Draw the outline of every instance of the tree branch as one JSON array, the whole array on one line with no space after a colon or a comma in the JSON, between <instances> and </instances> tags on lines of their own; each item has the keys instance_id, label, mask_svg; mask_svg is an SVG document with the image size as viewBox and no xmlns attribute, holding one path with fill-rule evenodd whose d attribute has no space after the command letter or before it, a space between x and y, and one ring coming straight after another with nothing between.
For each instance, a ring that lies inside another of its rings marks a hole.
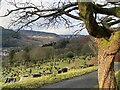
<instances>
[{"instance_id":1,"label":"tree branch","mask_svg":"<svg viewBox=\"0 0 120 90\"><path fill-rule=\"evenodd\" d=\"M120 19L117 20L113 22L108 23L109 27L110 26L120 23Z\"/></svg>"},{"instance_id":2,"label":"tree branch","mask_svg":"<svg viewBox=\"0 0 120 90\"><path fill-rule=\"evenodd\" d=\"M32 23L38 20L40 17L36 17L38 18L34 19L23 25L19 28L18 28L17 32L23 28L23 27L27 26Z\"/></svg>"},{"instance_id":3,"label":"tree branch","mask_svg":"<svg viewBox=\"0 0 120 90\"><path fill-rule=\"evenodd\" d=\"M95 3L87 2L86 4L85 2L83 3L78 1L78 2L70 2L66 4L64 3L61 4L56 7L48 8L48 9L43 6L42 7L41 9L40 7L33 5L35 4L25 4L25 6L21 7L19 7L19 5L12 3L16 8L16 9L8 11L9 12L5 15L0 17L5 17L11 15L9 14L13 14L16 17L14 17L16 20L15 24L19 24L19 23L23 25L20 29L21 29L26 26L30 24L30 23L34 23L36 21L40 19L43 19L47 21L48 22L43 22L43 23L47 24L45 23L51 24L49 23L55 24L56 22L61 24L62 20L68 25L71 24L70 20L67 20L68 17L72 18L76 20L80 20L83 21L87 28L89 33L90 34L95 37L109 37L111 33L110 34L109 28L104 28L105 24L103 26L99 26L97 22L96 18L94 18L93 13L97 13L101 14L112 15L118 17L120 17L120 7L116 6L115 7L103 8L108 4L100 5L95 5ZM112 20L110 19L106 21L105 21L107 26L109 27L120 22L120 20L119 20L112 22L108 22ZM79 16L75 15L71 12L74 11L76 11L79 10ZM68 16L67 18L63 16ZM35 19L33 18L38 17ZM24 25L22 24L25 23Z\"/></svg>"},{"instance_id":4,"label":"tree branch","mask_svg":"<svg viewBox=\"0 0 120 90\"><path fill-rule=\"evenodd\" d=\"M73 2L75 3L70 3L59 8L45 9L42 10L37 7L33 6L35 7L31 6L23 7L18 7L17 9L11 10L9 11L8 9L8 13L6 15L2 16L0 16L0 17L4 17L8 16L12 13L16 11L29 9L33 9L38 10L34 12L46 12L51 11L51 12L55 11L60 12L60 11L64 11L64 10L77 5L77 2Z\"/></svg>"},{"instance_id":5,"label":"tree branch","mask_svg":"<svg viewBox=\"0 0 120 90\"><path fill-rule=\"evenodd\" d=\"M67 13L64 14L72 18L77 20L81 20L81 18L77 16Z\"/></svg>"},{"instance_id":6,"label":"tree branch","mask_svg":"<svg viewBox=\"0 0 120 90\"><path fill-rule=\"evenodd\" d=\"M94 4L92 4L92 6L94 10L94 12L107 15L112 15L120 18L120 7L116 7L108 8L103 8L98 6Z\"/></svg>"},{"instance_id":7,"label":"tree branch","mask_svg":"<svg viewBox=\"0 0 120 90\"><path fill-rule=\"evenodd\" d=\"M102 38L100 37L109 38L111 34L109 30L107 29L103 29L103 27L100 27L93 16L93 12L92 3L88 2L90 3L86 2L88 3L84 2L78 2L78 6L79 10L80 11L83 18L83 20L87 30L88 30L89 34L97 38Z\"/></svg>"},{"instance_id":8,"label":"tree branch","mask_svg":"<svg viewBox=\"0 0 120 90\"><path fill-rule=\"evenodd\" d=\"M107 16L102 20L101 19L101 23L106 29L110 29L111 26L116 24L120 23L120 19L116 20L111 17ZM114 20L114 21L113 22L113 20Z\"/></svg>"}]
</instances>

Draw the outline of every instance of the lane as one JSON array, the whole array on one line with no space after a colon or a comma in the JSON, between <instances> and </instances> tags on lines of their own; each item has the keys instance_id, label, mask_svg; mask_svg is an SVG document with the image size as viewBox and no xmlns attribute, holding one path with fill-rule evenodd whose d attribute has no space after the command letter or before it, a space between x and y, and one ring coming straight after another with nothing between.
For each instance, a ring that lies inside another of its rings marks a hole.
<instances>
[{"instance_id":1,"label":"lane","mask_svg":"<svg viewBox=\"0 0 120 90\"><path fill-rule=\"evenodd\" d=\"M42 87L43 88L91 88L95 86L96 85L98 85L98 79L97 81L98 75L97 71L90 73L85 75L73 78L68 80L63 80L65 81L60 82L50 85ZM115 63L115 67L114 67L116 71L119 70L120 70L120 64Z\"/></svg>"},{"instance_id":2,"label":"lane","mask_svg":"<svg viewBox=\"0 0 120 90\"><path fill-rule=\"evenodd\" d=\"M86 88L86 85L88 89L89 88L92 86L97 85L98 81L97 80L97 71L94 72L90 73L85 75L73 78L74 79L65 80L61 82L57 83L47 86L41 87L44 88Z\"/></svg>"}]
</instances>

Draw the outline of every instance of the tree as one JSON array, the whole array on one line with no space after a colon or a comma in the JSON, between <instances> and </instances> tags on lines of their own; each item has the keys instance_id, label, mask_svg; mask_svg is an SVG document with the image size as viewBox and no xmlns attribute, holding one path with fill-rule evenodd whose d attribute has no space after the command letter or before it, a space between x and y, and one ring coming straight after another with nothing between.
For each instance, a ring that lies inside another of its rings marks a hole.
<instances>
[{"instance_id":1,"label":"tree","mask_svg":"<svg viewBox=\"0 0 120 90\"><path fill-rule=\"evenodd\" d=\"M38 22L36 21L45 19L44 20L43 22L38 24L40 26L46 25L49 26L53 25L55 26L59 24L66 24L64 25L68 27L79 26L83 26L83 23L88 32L91 36L95 37L98 44L98 74L99 88L103 88L101 89L107 88L112 89L110 90L117 89L117 87L114 70L114 58L116 54L120 48L120 27L117 27L113 28L112 26L119 23L120 21L120 2L110 2L107 0L106 1L106 3L100 4L102 3L88 2L80 2L80 0L77 0L77 2L72 2L68 1L64 2L58 2L58 4L48 8L43 6L42 3L38 6L30 2L22 3L16 3L15 0L13 1L15 2L10 2L11 4L15 6L16 9L12 10L8 10L8 12L5 16L12 14L14 15L14 19L12 23L12 25L17 25L19 29L18 30L22 29L27 26L31 26L32 24ZM73 20L80 22L75 25L75 21L73 24ZM83 27L82 29L79 30L83 30ZM111 4L111 8L110 6Z\"/></svg>"},{"instance_id":2,"label":"tree","mask_svg":"<svg viewBox=\"0 0 120 90\"><path fill-rule=\"evenodd\" d=\"M24 52L23 57L24 55L25 62L29 62L30 60L30 56L29 51L30 53L30 48L29 47L25 47L23 50Z\"/></svg>"},{"instance_id":3,"label":"tree","mask_svg":"<svg viewBox=\"0 0 120 90\"><path fill-rule=\"evenodd\" d=\"M73 52L70 51L66 53L66 57L69 58L73 58L74 56Z\"/></svg>"},{"instance_id":4,"label":"tree","mask_svg":"<svg viewBox=\"0 0 120 90\"><path fill-rule=\"evenodd\" d=\"M46 59L46 53L44 49L40 47L34 47L36 48L32 48L32 50L30 52L30 59L33 60L31 61L35 63L39 62L43 63L43 60Z\"/></svg>"},{"instance_id":5,"label":"tree","mask_svg":"<svg viewBox=\"0 0 120 90\"><path fill-rule=\"evenodd\" d=\"M10 64L13 64L14 63L13 58L14 60L15 50L11 50L9 54L9 58Z\"/></svg>"},{"instance_id":6,"label":"tree","mask_svg":"<svg viewBox=\"0 0 120 90\"><path fill-rule=\"evenodd\" d=\"M28 64L28 63L30 60L29 53L25 52L27 51L22 50L18 52L14 55L14 59L17 61L14 61L18 64Z\"/></svg>"},{"instance_id":7,"label":"tree","mask_svg":"<svg viewBox=\"0 0 120 90\"><path fill-rule=\"evenodd\" d=\"M53 47L49 46L50 47L44 47L44 50L46 55L46 59L54 59L55 53L55 49Z\"/></svg>"}]
</instances>

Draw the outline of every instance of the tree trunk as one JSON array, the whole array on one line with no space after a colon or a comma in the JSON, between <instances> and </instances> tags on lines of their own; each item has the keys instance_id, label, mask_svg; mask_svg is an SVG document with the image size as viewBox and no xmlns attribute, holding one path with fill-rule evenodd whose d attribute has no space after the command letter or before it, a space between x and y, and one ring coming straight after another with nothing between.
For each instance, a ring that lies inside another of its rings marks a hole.
<instances>
[{"instance_id":1,"label":"tree trunk","mask_svg":"<svg viewBox=\"0 0 120 90\"><path fill-rule=\"evenodd\" d=\"M107 40L103 38L98 40L99 41L98 46L98 74L99 88L103 90L105 89L112 90L118 90L118 89L115 76L114 67L114 60L115 56L119 49L119 39L120 35L118 34L118 37L116 33L115 33L115 34L110 36L112 37L108 40ZM117 34L118 33L120 32L117 32Z\"/></svg>"},{"instance_id":2,"label":"tree trunk","mask_svg":"<svg viewBox=\"0 0 120 90\"><path fill-rule=\"evenodd\" d=\"M104 49L99 47L98 56L98 74L99 88L103 89L108 88L111 90L115 90L117 85L116 84L115 76L114 67L114 56L116 55L109 55L106 53L105 53L107 49L105 51Z\"/></svg>"},{"instance_id":3,"label":"tree trunk","mask_svg":"<svg viewBox=\"0 0 120 90\"><path fill-rule=\"evenodd\" d=\"M80 12L80 17L83 21L89 34L94 37L97 38L98 42L98 74L99 88L103 89L103 90L107 88L109 90L115 90L117 89L116 78L115 80L114 64L114 59L116 54L120 48L120 30L119 30L116 32L112 32L108 29L106 29L98 25L98 22L97 24L96 20L93 15L93 8L91 3L85 2L80 2L80 0L78 0L78 8Z\"/></svg>"}]
</instances>

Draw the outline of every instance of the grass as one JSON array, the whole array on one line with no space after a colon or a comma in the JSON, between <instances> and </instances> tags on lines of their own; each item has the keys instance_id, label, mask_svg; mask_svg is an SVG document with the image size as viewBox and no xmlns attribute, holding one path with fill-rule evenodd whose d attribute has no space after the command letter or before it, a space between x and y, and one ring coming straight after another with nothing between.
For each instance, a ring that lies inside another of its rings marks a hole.
<instances>
[{"instance_id":1,"label":"grass","mask_svg":"<svg viewBox=\"0 0 120 90\"><path fill-rule=\"evenodd\" d=\"M12 76L18 80L16 81L19 81L21 76L26 76L31 77L32 75L33 74L45 71L48 72L50 72L50 68L51 69L53 73L57 73L57 71L53 67L54 63L56 67L61 69L65 67L71 68L69 67L71 67L71 63L70 65L69 60L73 60L71 59L65 58L67 59L61 59L60 61L56 60L56 61L44 63L43 64L37 63L38 64L33 64L30 66L21 65L16 67L14 66L10 67L9 65L6 69L6 67L2 68L3 70L2 71L3 75L2 73L2 78L0 78L0 82L3 83L5 82L6 78L10 77L15 74L18 74L16 76ZM84 65L87 61L86 60L82 60L78 58L76 59L79 60L79 65ZM30 74L30 70L31 68L32 72ZM9 69L12 69L12 71L9 71Z\"/></svg>"},{"instance_id":2,"label":"grass","mask_svg":"<svg viewBox=\"0 0 120 90\"><path fill-rule=\"evenodd\" d=\"M119 89L120 89L120 70L115 73L116 74L116 78Z\"/></svg>"},{"instance_id":3,"label":"grass","mask_svg":"<svg viewBox=\"0 0 120 90\"><path fill-rule=\"evenodd\" d=\"M4 77L2 78L0 78L0 82L3 83L4 83L7 77L11 77L11 75L19 72L19 74L14 78L18 78L17 79L18 82L21 76L26 76L26 75L30 77L31 75L36 73L43 72L45 70L47 72L48 72L50 71L46 69L48 68L49 69L52 67L54 66L49 65L52 63L50 62L49 62L45 64L37 64L40 66L38 66L34 64L33 65L32 67L26 67L27 66L23 65L15 67L14 66L9 68L8 66L8 69L4 68L3 69L1 73L5 73L1 75ZM55 63L59 63L55 66L61 68L69 66L69 63L67 62L51 62L54 64ZM52 72L57 73L57 71L53 68L52 68ZM32 69L32 72L30 73L29 74L30 68ZM15 71L9 71L10 68L13 70ZM40 69L41 66L42 69ZM21 69L22 67L22 71Z\"/></svg>"},{"instance_id":4,"label":"grass","mask_svg":"<svg viewBox=\"0 0 120 90\"><path fill-rule=\"evenodd\" d=\"M30 89L35 88L39 88L45 85L51 84L57 82L67 79L82 75L93 71L97 70L97 66L92 66L94 67L90 67L83 69L74 69L69 71L65 73L57 74L55 74L44 76L37 78L31 78L30 76L30 78L26 80L21 80L23 81L13 83L5 84L2 85L2 89L5 89L10 88L8 89L12 88L10 89L17 88L30 88L28 89L32 88Z\"/></svg>"}]
</instances>

